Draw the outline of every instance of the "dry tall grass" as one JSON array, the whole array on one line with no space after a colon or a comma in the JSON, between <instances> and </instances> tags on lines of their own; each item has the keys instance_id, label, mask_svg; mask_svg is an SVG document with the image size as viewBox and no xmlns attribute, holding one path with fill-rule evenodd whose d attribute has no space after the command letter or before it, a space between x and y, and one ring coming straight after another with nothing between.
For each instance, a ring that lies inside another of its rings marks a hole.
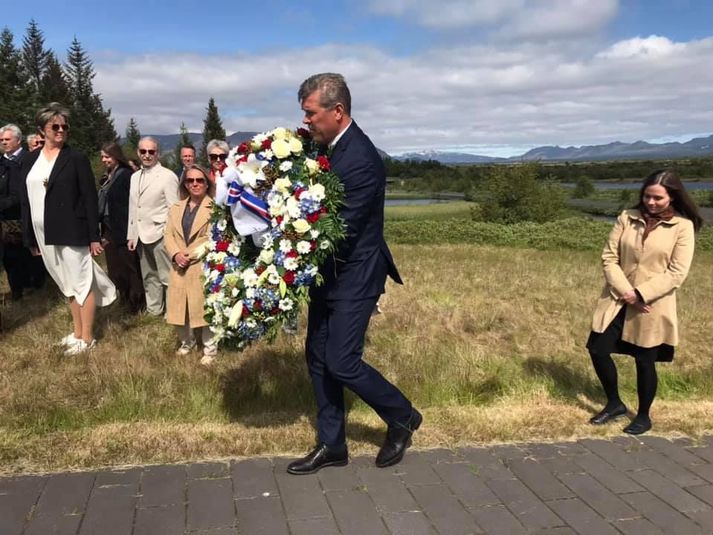
<instances>
[{"instance_id":1,"label":"dry tall grass","mask_svg":"<svg viewBox=\"0 0 713 535\"><path fill-rule=\"evenodd\" d=\"M0 471L36 471L249 455L301 454L314 444L312 392L302 355L303 329L298 337L281 336L274 345L259 345L241 354L223 354L214 370L200 368L197 356L175 358L176 338L171 328L153 318L124 316L118 307L102 311L98 320L100 344L91 355L67 359L53 344L69 331L70 317L63 300L52 291L29 296L18 305L6 302L2 310L4 326L0 339ZM425 424L415 437L415 447L455 446L466 443L562 439L619 434L623 423L596 428L585 423L603 400L584 347L592 309L602 281L596 252L519 250L463 245L394 246L393 250L407 285L390 285L381 303L384 314L373 318L364 357L404 390L424 412ZM652 412L655 433L697 436L713 429L713 352L711 348L713 284L713 252L699 253L679 299L682 340L674 364L660 366L660 390ZM349 438L352 451L374 453L383 437L383 424L361 401L351 398ZM634 368L630 358L620 357L621 387L626 403L636 407Z\"/></svg>"}]
</instances>

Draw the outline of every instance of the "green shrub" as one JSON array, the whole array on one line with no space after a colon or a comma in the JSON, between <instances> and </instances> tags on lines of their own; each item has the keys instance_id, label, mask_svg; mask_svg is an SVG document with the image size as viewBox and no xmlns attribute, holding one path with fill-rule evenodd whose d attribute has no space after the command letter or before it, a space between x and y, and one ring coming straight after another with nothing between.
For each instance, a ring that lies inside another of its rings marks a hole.
<instances>
[{"instance_id":1,"label":"green shrub","mask_svg":"<svg viewBox=\"0 0 713 535\"><path fill-rule=\"evenodd\" d=\"M595 187L592 181L588 177L584 175L580 175L577 179L575 183L575 187L572 196L579 199L588 197L592 195L595 191Z\"/></svg>"}]
</instances>

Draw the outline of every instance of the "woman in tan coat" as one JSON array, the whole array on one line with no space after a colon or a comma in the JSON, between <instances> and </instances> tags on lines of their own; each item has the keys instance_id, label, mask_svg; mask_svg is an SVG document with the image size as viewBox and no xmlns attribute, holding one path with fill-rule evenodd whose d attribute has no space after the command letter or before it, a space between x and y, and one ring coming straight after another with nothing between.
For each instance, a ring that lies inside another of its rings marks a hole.
<instances>
[{"instance_id":1,"label":"woman in tan coat","mask_svg":"<svg viewBox=\"0 0 713 535\"><path fill-rule=\"evenodd\" d=\"M181 356L188 355L196 346L196 334L201 337L203 345L203 354L201 364L208 365L212 363L217 353L217 348L204 317L204 292L201 278L203 265L199 259L200 247L209 239L210 231L209 221L211 213L213 189L206 172L200 167L194 165L185 169L180 189L182 200L172 206L169 212L164 235L166 249L172 261L172 265L167 294L167 323L176 325L181 344L176 353Z\"/></svg>"},{"instance_id":2,"label":"woman in tan coat","mask_svg":"<svg viewBox=\"0 0 713 535\"><path fill-rule=\"evenodd\" d=\"M626 413L627 409L619 397L616 367L610 353L628 354L635 358L637 374L638 414L623 432L636 435L647 431L652 427L649 411L657 389L656 361L672 361L678 338L676 307L676 292L687 276L694 252L694 232L700 229L702 220L697 208L676 174L668 169L653 173L643 182L637 206L620 214L602 253L605 287L596 307L587 346L597 375L607 396L607 405L589 421L595 425L600 425Z\"/></svg>"}]
</instances>

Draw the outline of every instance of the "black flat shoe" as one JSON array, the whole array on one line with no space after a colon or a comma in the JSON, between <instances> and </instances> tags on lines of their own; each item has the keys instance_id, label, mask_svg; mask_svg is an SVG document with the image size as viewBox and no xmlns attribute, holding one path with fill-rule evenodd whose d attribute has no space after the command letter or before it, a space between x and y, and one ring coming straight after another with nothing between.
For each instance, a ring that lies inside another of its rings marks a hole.
<instances>
[{"instance_id":1,"label":"black flat shoe","mask_svg":"<svg viewBox=\"0 0 713 535\"><path fill-rule=\"evenodd\" d=\"M637 417L627 426L623 430L625 433L633 435L639 435L644 433L648 431L652 428L652 424L650 418L641 418Z\"/></svg>"},{"instance_id":2,"label":"black flat shoe","mask_svg":"<svg viewBox=\"0 0 713 535\"><path fill-rule=\"evenodd\" d=\"M612 410L607 411L606 409L603 410L590 419L590 424L595 425L601 425L605 424L614 419L626 414L627 410L626 406L622 404Z\"/></svg>"},{"instance_id":3,"label":"black flat shoe","mask_svg":"<svg viewBox=\"0 0 713 535\"><path fill-rule=\"evenodd\" d=\"M394 465L401 461L407 448L411 445L411 436L420 426L422 422L422 415L414 408L407 423L394 425L388 428L385 441L377 455L376 460L376 466L382 468Z\"/></svg>"},{"instance_id":4,"label":"black flat shoe","mask_svg":"<svg viewBox=\"0 0 713 535\"><path fill-rule=\"evenodd\" d=\"M287 468L287 472L294 475L301 475L312 474L327 466L344 466L348 464L348 453L346 445L336 448L331 448L325 444L319 444L315 449L306 456L289 464Z\"/></svg>"}]
</instances>

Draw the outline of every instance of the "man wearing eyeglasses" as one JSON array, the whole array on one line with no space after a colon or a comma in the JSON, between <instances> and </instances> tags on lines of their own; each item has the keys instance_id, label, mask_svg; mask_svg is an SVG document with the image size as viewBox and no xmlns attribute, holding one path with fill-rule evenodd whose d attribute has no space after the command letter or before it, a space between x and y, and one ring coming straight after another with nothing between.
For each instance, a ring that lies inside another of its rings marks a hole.
<instances>
[{"instance_id":1,"label":"man wearing eyeglasses","mask_svg":"<svg viewBox=\"0 0 713 535\"><path fill-rule=\"evenodd\" d=\"M143 167L131 176L129 207L129 217L127 235L127 245L130 250L138 249L148 314L157 315L163 314L165 307L165 295L171 268L171 261L164 246L163 237L169 209L174 204L179 201L178 190L179 186L178 177L170 170L162 166L159 160L160 150L158 142L152 137L143 137L139 142L137 152Z\"/></svg>"}]
</instances>

